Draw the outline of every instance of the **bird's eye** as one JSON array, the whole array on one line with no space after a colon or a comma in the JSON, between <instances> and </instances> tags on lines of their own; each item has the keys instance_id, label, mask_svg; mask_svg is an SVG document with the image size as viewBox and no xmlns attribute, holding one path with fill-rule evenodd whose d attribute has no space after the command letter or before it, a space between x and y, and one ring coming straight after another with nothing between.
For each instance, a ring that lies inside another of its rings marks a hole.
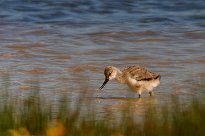
<instances>
[{"instance_id":1,"label":"bird's eye","mask_svg":"<svg viewBox=\"0 0 205 136\"><path fill-rule=\"evenodd\" d=\"M109 77L111 74L112 73L109 73Z\"/></svg>"}]
</instances>

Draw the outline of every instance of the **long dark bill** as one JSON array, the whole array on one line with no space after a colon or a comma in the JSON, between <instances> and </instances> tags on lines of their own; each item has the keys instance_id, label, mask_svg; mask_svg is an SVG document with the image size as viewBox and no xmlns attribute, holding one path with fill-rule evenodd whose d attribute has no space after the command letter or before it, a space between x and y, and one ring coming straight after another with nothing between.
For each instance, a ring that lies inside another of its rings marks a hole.
<instances>
[{"instance_id":1,"label":"long dark bill","mask_svg":"<svg viewBox=\"0 0 205 136\"><path fill-rule=\"evenodd\" d=\"M106 84L109 80L110 79L105 79L105 80L102 85L99 89L101 90Z\"/></svg>"}]
</instances>

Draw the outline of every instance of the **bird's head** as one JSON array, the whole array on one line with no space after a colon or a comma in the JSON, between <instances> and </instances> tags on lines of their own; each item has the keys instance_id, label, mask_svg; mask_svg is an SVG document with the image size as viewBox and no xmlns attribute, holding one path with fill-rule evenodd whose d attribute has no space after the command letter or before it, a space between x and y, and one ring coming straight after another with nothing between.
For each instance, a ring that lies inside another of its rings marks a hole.
<instances>
[{"instance_id":1,"label":"bird's head","mask_svg":"<svg viewBox=\"0 0 205 136\"><path fill-rule=\"evenodd\" d=\"M116 68L111 66L106 66L104 71L105 79L105 80L100 88L99 87L100 90L105 86L108 81L116 78L117 72Z\"/></svg>"}]
</instances>

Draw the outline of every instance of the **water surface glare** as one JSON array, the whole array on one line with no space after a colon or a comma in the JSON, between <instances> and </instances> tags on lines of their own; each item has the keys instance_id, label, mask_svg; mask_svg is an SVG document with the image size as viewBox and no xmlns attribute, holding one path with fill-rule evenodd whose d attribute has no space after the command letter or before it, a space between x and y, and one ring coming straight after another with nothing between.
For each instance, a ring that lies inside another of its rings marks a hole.
<instances>
[{"instance_id":1,"label":"water surface glare","mask_svg":"<svg viewBox=\"0 0 205 136\"><path fill-rule=\"evenodd\" d=\"M196 95L200 95L198 85L205 76L205 2L202 0L189 1L185 0L180 1L174 0L157 1L150 0L140 1L88 0L89 1L72 0L68 1L64 0L54 1L56 0L35 1L13 0L11 1L0 1L0 67L1 87L4 88L5 77L9 76L9 81L11 86L9 89L11 97L18 98L24 97L33 90L32 87L36 85L40 86L40 93L50 101L54 103L60 96L65 94L75 106L78 97L84 93L84 97L90 100L86 105L90 104L96 107L99 115L116 114L128 104L131 105L136 113L141 114L145 106L153 104L167 104L171 95L178 95L187 100L191 97ZM142 65L153 71L159 72L162 76L161 85L155 91L155 95L152 99L146 94L142 94L142 100L138 100L137 95L129 91L127 87L114 82L109 82L101 92L98 89L104 80L103 70L106 65L112 65L121 68L128 65L134 65L137 64Z\"/></svg>"}]
</instances>

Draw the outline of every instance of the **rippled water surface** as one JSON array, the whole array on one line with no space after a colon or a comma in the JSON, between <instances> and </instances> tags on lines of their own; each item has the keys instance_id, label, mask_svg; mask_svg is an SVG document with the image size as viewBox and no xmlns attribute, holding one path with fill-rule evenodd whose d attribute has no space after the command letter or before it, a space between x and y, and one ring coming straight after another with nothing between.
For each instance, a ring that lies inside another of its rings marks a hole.
<instances>
[{"instance_id":1,"label":"rippled water surface","mask_svg":"<svg viewBox=\"0 0 205 136\"><path fill-rule=\"evenodd\" d=\"M65 94L74 104L79 95L85 94L85 97L91 100L89 104L93 105L97 108L99 113L105 116L115 114L129 103L137 113L141 113L144 106L152 104L169 103L168 98L172 95L179 95L188 100L190 96L199 95L197 85L205 75L205 2L202 0L189 1L185 0L180 1L174 0L170 1L148 0L143 1L121 0L116 1L104 0L100 1L94 0L83 1L79 0L61 0L57 1L53 0L36 1L32 0L2 0L0 3L0 73L1 77L0 81L3 87L7 79L11 85L9 89L11 97L20 98L32 91L32 87L37 82L40 87L40 93L54 103L60 94ZM143 94L143 99L138 100L126 86L121 85L114 81L107 84L102 92L98 90L104 79L103 70L106 65L111 65L122 68L123 66L138 64L144 66L153 71L159 72L162 76L161 85L155 89L155 96L151 98L147 94Z\"/></svg>"}]
</instances>

